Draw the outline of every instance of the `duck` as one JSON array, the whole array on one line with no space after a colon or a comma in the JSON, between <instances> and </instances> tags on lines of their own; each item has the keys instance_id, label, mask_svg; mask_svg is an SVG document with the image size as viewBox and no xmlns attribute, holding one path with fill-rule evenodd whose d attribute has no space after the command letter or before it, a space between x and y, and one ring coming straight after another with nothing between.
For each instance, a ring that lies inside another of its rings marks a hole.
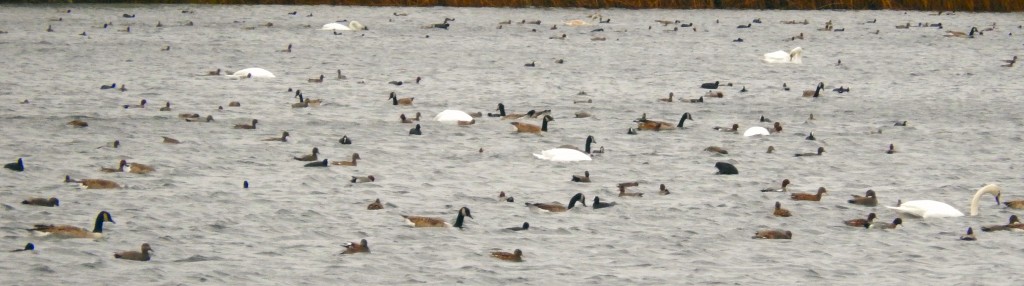
<instances>
[{"instance_id":1,"label":"duck","mask_svg":"<svg viewBox=\"0 0 1024 286\"><path fill-rule=\"evenodd\" d=\"M961 236L960 239L960 240L967 241L974 241L977 239L971 227L969 227L966 232L966 234Z\"/></svg>"},{"instance_id":2,"label":"duck","mask_svg":"<svg viewBox=\"0 0 1024 286\"><path fill-rule=\"evenodd\" d=\"M343 135L343 137L339 139L339 143L345 145L351 145L352 143L351 139L345 135Z\"/></svg>"},{"instance_id":3,"label":"duck","mask_svg":"<svg viewBox=\"0 0 1024 286\"><path fill-rule=\"evenodd\" d=\"M28 243L22 248L9 251L12 252L17 252L30 251L34 251L35 249L35 245L32 243Z\"/></svg>"},{"instance_id":4,"label":"duck","mask_svg":"<svg viewBox=\"0 0 1024 286\"><path fill-rule=\"evenodd\" d=\"M1009 208L1016 209L1024 209L1024 200L1010 200L1012 201L1007 201L1003 202L1004 205Z\"/></svg>"},{"instance_id":5,"label":"duck","mask_svg":"<svg viewBox=\"0 0 1024 286\"><path fill-rule=\"evenodd\" d=\"M694 103L703 103L704 101L704 96L700 96L699 98L695 99L685 99L685 102Z\"/></svg>"},{"instance_id":6,"label":"duck","mask_svg":"<svg viewBox=\"0 0 1024 286\"><path fill-rule=\"evenodd\" d=\"M1022 224L1017 215L1011 215L1007 224L1003 225L994 225L984 226L980 229L985 232L1000 231L1011 230L1015 230L1019 231L1024 230L1024 224Z\"/></svg>"},{"instance_id":7,"label":"duck","mask_svg":"<svg viewBox=\"0 0 1024 286\"><path fill-rule=\"evenodd\" d=\"M717 89L719 86L719 81L715 81L717 82L709 83L702 83L700 87L700 88L707 89Z\"/></svg>"},{"instance_id":8,"label":"duck","mask_svg":"<svg viewBox=\"0 0 1024 286\"><path fill-rule=\"evenodd\" d=\"M317 161L318 157L319 151L317 147L314 147L311 152L313 152L310 154L297 157L293 157L293 159L301 161Z\"/></svg>"},{"instance_id":9,"label":"duck","mask_svg":"<svg viewBox=\"0 0 1024 286\"><path fill-rule=\"evenodd\" d=\"M275 137L263 139L262 141L272 141L287 142L287 139L290 135L288 131L283 131L281 136L279 137Z\"/></svg>"},{"instance_id":10,"label":"duck","mask_svg":"<svg viewBox=\"0 0 1024 286\"><path fill-rule=\"evenodd\" d=\"M666 184L660 184L659 193L661 195L666 195L670 194L670 192L665 185Z\"/></svg>"},{"instance_id":11,"label":"duck","mask_svg":"<svg viewBox=\"0 0 1024 286\"><path fill-rule=\"evenodd\" d=\"M585 202L585 197L580 193L576 193L570 200L568 205L564 206L559 203L555 202L551 203L525 203L531 210L551 212L565 212L573 208L578 201L585 207L587 206Z\"/></svg>"},{"instance_id":12,"label":"duck","mask_svg":"<svg viewBox=\"0 0 1024 286\"><path fill-rule=\"evenodd\" d=\"M460 208L454 224L450 224L445 220L441 218L417 216L400 215L407 221L405 222L413 227L454 227L462 229L464 226L464 219L467 217L472 219L471 210L467 207Z\"/></svg>"},{"instance_id":13,"label":"duck","mask_svg":"<svg viewBox=\"0 0 1024 286\"><path fill-rule=\"evenodd\" d=\"M895 229L901 226L902 226L902 218L895 218L892 223L878 222L867 223L864 227L870 229Z\"/></svg>"},{"instance_id":14,"label":"duck","mask_svg":"<svg viewBox=\"0 0 1024 286\"><path fill-rule=\"evenodd\" d=\"M525 67L535 67L535 61L532 61L529 63L524 64Z\"/></svg>"},{"instance_id":15,"label":"duck","mask_svg":"<svg viewBox=\"0 0 1024 286\"><path fill-rule=\"evenodd\" d=\"M621 188L624 187L635 187L639 186L639 182L637 181L634 181L630 182L625 182L617 184L617 187Z\"/></svg>"},{"instance_id":16,"label":"duck","mask_svg":"<svg viewBox=\"0 0 1024 286\"><path fill-rule=\"evenodd\" d=\"M256 129L256 124L257 126L258 121L257 119L253 119L251 122L251 124L238 124L234 125L233 129Z\"/></svg>"},{"instance_id":17,"label":"duck","mask_svg":"<svg viewBox=\"0 0 1024 286\"><path fill-rule=\"evenodd\" d=\"M805 193L797 193L791 194L791 200L812 201L820 201L823 194L827 192L827 191L824 187L820 187L815 194Z\"/></svg>"},{"instance_id":18,"label":"duck","mask_svg":"<svg viewBox=\"0 0 1024 286\"><path fill-rule=\"evenodd\" d=\"M231 107L239 107L241 106L239 101L232 101L230 102L229 102L228 106Z\"/></svg>"},{"instance_id":19,"label":"duck","mask_svg":"<svg viewBox=\"0 0 1024 286\"><path fill-rule=\"evenodd\" d=\"M114 258L121 259L139 261L148 261L151 259L150 252L154 250L151 247L148 243L143 243L141 246L141 251L124 251L115 253Z\"/></svg>"},{"instance_id":20,"label":"duck","mask_svg":"<svg viewBox=\"0 0 1024 286\"><path fill-rule=\"evenodd\" d=\"M730 133L738 133L739 124L734 124L730 127L714 127L713 130Z\"/></svg>"},{"instance_id":21,"label":"duck","mask_svg":"<svg viewBox=\"0 0 1024 286\"><path fill-rule=\"evenodd\" d=\"M378 197L374 202L370 203L367 207L367 210L378 210L383 209L383 205Z\"/></svg>"},{"instance_id":22,"label":"duck","mask_svg":"<svg viewBox=\"0 0 1024 286\"><path fill-rule=\"evenodd\" d=\"M351 242L344 244L345 250L340 254L370 253L370 248L369 250L367 239L362 239L358 242Z\"/></svg>"},{"instance_id":23,"label":"duck","mask_svg":"<svg viewBox=\"0 0 1024 286\"><path fill-rule=\"evenodd\" d=\"M889 144L889 146L888 150L884 153L889 154L893 154L897 152L894 150L894 146L893 144Z\"/></svg>"},{"instance_id":24,"label":"duck","mask_svg":"<svg viewBox=\"0 0 1024 286\"><path fill-rule=\"evenodd\" d=\"M792 239L792 232L787 230L782 230L769 229L765 230L758 230L752 238L755 239Z\"/></svg>"},{"instance_id":25,"label":"duck","mask_svg":"<svg viewBox=\"0 0 1024 286\"><path fill-rule=\"evenodd\" d=\"M532 124L520 122L510 122L511 125L515 126L517 133L530 133L539 134L542 132L547 132L548 122L553 120L552 116L545 115L542 119L542 124L539 126Z\"/></svg>"},{"instance_id":26,"label":"duck","mask_svg":"<svg viewBox=\"0 0 1024 286\"><path fill-rule=\"evenodd\" d=\"M286 49L282 50L277 50L277 52L283 52L288 53L292 52L292 44L289 44Z\"/></svg>"},{"instance_id":27,"label":"duck","mask_svg":"<svg viewBox=\"0 0 1024 286\"><path fill-rule=\"evenodd\" d=\"M211 116L213 115L208 115L205 119L195 118L185 118L184 120L187 122L195 122L204 123L213 122L214 120L215 119Z\"/></svg>"},{"instance_id":28,"label":"duck","mask_svg":"<svg viewBox=\"0 0 1024 286\"><path fill-rule=\"evenodd\" d=\"M52 197L48 199L44 198L30 198L22 201L22 204L39 206L54 207L59 206L59 201L56 197Z\"/></svg>"},{"instance_id":29,"label":"duck","mask_svg":"<svg viewBox=\"0 0 1024 286\"><path fill-rule=\"evenodd\" d=\"M510 196L507 196L505 192L503 191L502 190L499 194L498 199L499 202L514 202L514 198Z\"/></svg>"},{"instance_id":30,"label":"duck","mask_svg":"<svg viewBox=\"0 0 1024 286\"><path fill-rule=\"evenodd\" d=\"M171 144L180 144L181 142L180 140L173 138L165 136L162 136L162 143Z\"/></svg>"},{"instance_id":31,"label":"duck","mask_svg":"<svg viewBox=\"0 0 1024 286\"><path fill-rule=\"evenodd\" d=\"M784 179L781 183L781 189L771 188L765 188L760 191L762 192L788 192L787 188L790 183L790 179Z\"/></svg>"},{"instance_id":32,"label":"duck","mask_svg":"<svg viewBox=\"0 0 1024 286\"><path fill-rule=\"evenodd\" d=\"M767 149L766 153L770 154L774 152L775 150L774 146L769 146Z\"/></svg>"},{"instance_id":33,"label":"duck","mask_svg":"<svg viewBox=\"0 0 1024 286\"><path fill-rule=\"evenodd\" d=\"M146 103L147 105L147 100L143 99L142 98L139 105L123 105L123 108L127 109L132 108L145 108Z\"/></svg>"},{"instance_id":34,"label":"duck","mask_svg":"<svg viewBox=\"0 0 1024 286\"><path fill-rule=\"evenodd\" d=\"M100 171L103 172L107 173L124 172L124 168L127 164L127 160L120 160L119 164L120 165L116 168L101 167ZM169 137L165 137L163 138L167 138Z\"/></svg>"},{"instance_id":35,"label":"duck","mask_svg":"<svg viewBox=\"0 0 1024 286\"><path fill-rule=\"evenodd\" d=\"M409 135L422 135L421 128L420 124L417 124L415 127L409 130Z\"/></svg>"},{"instance_id":36,"label":"duck","mask_svg":"<svg viewBox=\"0 0 1024 286\"><path fill-rule=\"evenodd\" d=\"M818 153L799 153L794 155L795 157L814 156L821 156L825 151L826 150L822 147L818 147L817 152Z\"/></svg>"},{"instance_id":37,"label":"duck","mask_svg":"<svg viewBox=\"0 0 1024 286\"><path fill-rule=\"evenodd\" d=\"M579 111L574 113L575 118L585 118L590 117L593 115L589 112L585 111Z\"/></svg>"},{"instance_id":38,"label":"duck","mask_svg":"<svg viewBox=\"0 0 1024 286\"><path fill-rule=\"evenodd\" d=\"M116 83L112 83L111 85L101 85L101 90L110 89L116 89L117 87Z\"/></svg>"},{"instance_id":39,"label":"duck","mask_svg":"<svg viewBox=\"0 0 1024 286\"><path fill-rule=\"evenodd\" d=\"M350 184L351 183L360 183L373 182L375 181L375 177L373 175L369 175L367 176L351 176Z\"/></svg>"},{"instance_id":40,"label":"duck","mask_svg":"<svg viewBox=\"0 0 1024 286\"><path fill-rule=\"evenodd\" d=\"M305 167L328 167L329 165L328 161L327 159L323 159L322 161L308 163L303 166Z\"/></svg>"},{"instance_id":41,"label":"duck","mask_svg":"<svg viewBox=\"0 0 1024 286\"><path fill-rule=\"evenodd\" d=\"M670 92L668 98L659 98L658 100L662 102L673 102L674 93Z\"/></svg>"},{"instance_id":42,"label":"duck","mask_svg":"<svg viewBox=\"0 0 1024 286\"><path fill-rule=\"evenodd\" d=\"M587 183L591 182L590 177L589 171L585 171L583 175L572 175L571 181L574 182L578 182Z\"/></svg>"},{"instance_id":43,"label":"duck","mask_svg":"<svg viewBox=\"0 0 1024 286\"><path fill-rule=\"evenodd\" d=\"M629 127L626 134L629 135L637 135L637 131L636 129L631 127L630 129Z\"/></svg>"},{"instance_id":44,"label":"duck","mask_svg":"<svg viewBox=\"0 0 1024 286\"><path fill-rule=\"evenodd\" d=\"M66 123L68 125L70 125L75 128L84 128L89 126L87 122L80 120L76 120L78 119L74 120L73 120Z\"/></svg>"},{"instance_id":45,"label":"duck","mask_svg":"<svg viewBox=\"0 0 1024 286\"><path fill-rule=\"evenodd\" d=\"M590 157L592 143L597 143L593 136L588 136L586 140L584 151L581 151L574 148L562 148L562 147L545 150L540 153L541 154L533 153L534 157L544 160L560 162L589 161L593 159Z\"/></svg>"},{"instance_id":46,"label":"duck","mask_svg":"<svg viewBox=\"0 0 1024 286\"><path fill-rule=\"evenodd\" d=\"M413 104L414 97L402 98L398 98L395 92L391 92L388 99L392 100L393 105L403 105L407 106Z\"/></svg>"},{"instance_id":47,"label":"duck","mask_svg":"<svg viewBox=\"0 0 1024 286\"><path fill-rule=\"evenodd\" d=\"M710 90L703 95L703 96L713 98L724 98L724 92L720 91L719 91ZM701 101L699 102L704 102L702 101Z\"/></svg>"},{"instance_id":48,"label":"duck","mask_svg":"<svg viewBox=\"0 0 1024 286\"><path fill-rule=\"evenodd\" d=\"M773 215L779 217L790 217L792 213L788 210L781 207L781 203L777 201L775 204L775 209L774 207Z\"/></svg>"},{"instance_id":49,"label":"duck","mask_svg":"<svg viewBox=\"0 0 1024 286\"><path fill-rule=\"evenodd\" d=\"M138 174L146 174L156 171L153 167L148 165L137 163L129 163L123 167L125 167L123 172Z\"/></svg>"},{"instance_id":50,"label":"duck","mask_svg":"<svg viewBox=\"0 0 1024 286\"><path fill-rule=\"evenodd\" d=\"M624 185L619 185L619 197L642 197L644 193L636 192L627 192L626 190L626 186Z\"/></svg>"},{"instance_id":51,"label":"duck","mask_svg":"<svg viewBox=\"0 0 1024 286\"><path fill-rule=\"evenodd\" d=\"M596 196L595 196L593 200L592 207L595 209L607 208L615 206L618 203L614 202L601 202L600 198Z\"/></svg>"},{"instance_id":52,"label":"duck","mask_svg":"<svg viewBox=\"0 0 1024 286\"><path fill-rule=\"evenodd\" d=\"M10 163L5 164L3 168L14 171L21 172L25 170L24 161L23 163L23 158L19 158L16 162Z\"/></svg>"},{"instance_id":53,"label":"duck","mask_svg":"<svg viewBox=\"0 0 1024 286\"><path fill-rule=\"evenodd\" d=\"M109 212L105 211L101 211L97 216L95 222L94 227L92 231L79 227L68 225L51 225L37 224L31 229L27 229L37 236L49 236L61 238L91 238L95 239L103 237L103 223L106 222L115 223L112 218Z\"/></svg>"},{"instance_id":54,"label":"duck","mask_svg":"<svg viewBox=\"0 0 1024 286\"><path fill-rule=\"evenodd\" d=\"M527 230L530 228L530 224L528 222L524 222L521 226L505 228L505 230L514 231L522 231Z\"/></svg>"},{"instance_id":55,"label":"duck","mask_svg":"<svg viewBox=\"0 0 1024 286\"><path fill-rule=\"evenodd\" d=\"M214 76L219 75L221 74L221 70L219 67L218 69L214 71L210 71L205 75L210 76Z\"/></svg>"},{"instance_id":56,"label":"duck","mask_svg":"<svg viewBox=\"0 0 1024 286\"><path fill-rule=\"evenodd\" d=\"M65 178L65 183L69 183L74 182L79 183L80 187L87 189L108 189L121 188L121 186L115 182L109 180L99 179L90 179L72 180L68 174Z\"/></svg>"},{"instance_id":57,"label":"duck","mask_svg":"<svg viewBox=\"0 0 1024 286\"><path fill-rule=\"evenodd\" d=\"M872 190L867 190L864 196L852 195L853 199L848 200L848 203L852 204L875 207L878 203L875 192Z\"/></svg>"},{"instance_id":58,"label":"duck","mask_svg":"<svg viewBox=\"0 0 1024 286\"><path fill-rule=\"evenodd\" d=\"M165 107L160 108L159 111L171 111L171 105L169 101L167 101L165 105Z\"/></svg>"},{"instance_id":59,"label":"duck","mask_svg":"<svg viewBox=\"0 0 1024 286\"><path fill-rule=\"evenodd\" d=\"M738 175L738 170L733 164L725 162L717 162L714 167L718 170L716 174L719 175Z\"/></svg>"},{"instance_id":60,"label":"duck","mask_svg":"<svg viewBox=\"0 0 1024 286\"><path fill-rule=\"evenodd\" d=\"M405 114L404 113L400 115L400 121L403 123L412 123L416 121L420 121L421 117L421 113L419 112L417 112L415 116L415 117L410 118L405 116Z\"/></svg>"},{"instance_id":61,"label":"duck","mask_svg":"<svg viewBox=\"0 0 1024 286\"><path fill-rule=\"evenodd\" d=\"M309 107L309 102L305 101L302 94L297 94L296 97L298 98L298 102L292 104L291 107L294 108L304 108Z\"/></svg>"},{"instance_id":62,"label":"duck","mask_svg":"<svg viewBox=\"0 0 1024 286\"><path fill-rule=\"evenodd\" d=\"M308 82L313 83L322 83L324 80L325 76L322 74L318 77L320 78L312 78L308 79Z\"/></svg>"},{"instance_id":63,"label":"duck","mask_svg":"<svg viewBox=\"0 0 1024 286\"><path fill-rule=\"evenodd\" d=\"M825 88L823 82L819 82L814 91L810 90L804 90L802 95L804 96L802 97L815 97L815 98L820 96L820 91Z\"/></svg>"},{"instance_id":64,"label":"duck","mask_svg":"<svg viewBox=\"0 0 1024 286\"><path fill-rule=\"evenodd\" d=\"M817 137L813 136L813 132L809 132L808 136L805 137L805 140L808 140L813 141L817 139L815 138Z\"/></svg>"},{"instance_id":65,"label":"duck","mask_svg":"<svg viewBox=\"0 0 1024 286\"><path fill-rule=\"evenodd\" d=\"M725 149L721 147L717 146L710 146L706 148L705 147L704 151L719 154L724 154L722 155L728 154L728 151Z\"/></svg>"},{"instance_id":66,"label":"duck","mask_svg":"<svg viewBox=\"0 0 1024 286\"><path fill-rule=\"evenodd\" d=\"M506 261L517 262L523 262L522 258L523 252L519 249L515 249L513 253L496 251L497 252L491 252L491 256L498 259Z\"/></svg>"},{"instance_id":67,"label":"duck","mask_svg":"<svg viewBox=\"0 0 1024 286\"><path fill-rule=\"evenodd\" d=\"M351 161L336 161L332 162L332 165L345 166L357 166L357 159L361 159L358 153L353 153L352 156Z\"/></svg>"},{"instance_id":68,"label":"duck","mask_svg":"<svg viewBox=\"0 0 1024 286\"><path fill-rule=\"evenodd\" d=\"M645 119L641 119L637 121L638 123L637 130L651 130L658 131L667 130L671 130L670 126L672 126L672 124L666 122L656 121ZM680 129L684 128L684 124L686 120L694 120L691 114L687 112L682 115L676 127Z\"/></svg>"},{"instance_id":69,"label":"duck","mask_svg":"<svg viewBox=\"0 0 1024 286\"><path fill-rule=\"evenodd\" d=\"M846 220L845 219L844 224L848 226L859 227L863 227L872 223L877 217L875 213L869 213L866 219L859 218L855 219Z\"/></svg>"},{"instance_id":70,"label":"duck","mask_svg":"<svg viewBox=\"0 0 1024 286\"><path fill-rule=\"evenodd\" d=\"M959 217L964 215L963 213L948 204L932 200L914 200L905 202L896 207L886 206L887 208L895 210L900 213L916 217L927 218ZM988 184L978 189L970 201L970 216L976 216L979 212L979 201L983 195L989 194L995 197L996 203L998 206L1001 195L1001 188L995 184Z\"/></svg>"}]
</instances>

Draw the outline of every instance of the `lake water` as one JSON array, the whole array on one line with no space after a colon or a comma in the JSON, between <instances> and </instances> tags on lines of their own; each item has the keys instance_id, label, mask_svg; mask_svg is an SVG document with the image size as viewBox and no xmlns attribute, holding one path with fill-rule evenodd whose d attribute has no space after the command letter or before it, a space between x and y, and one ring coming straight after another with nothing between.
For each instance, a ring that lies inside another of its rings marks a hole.
<instances>
[{"instance_id":1,"label":"lake water","mask_svg":"<svg viewBox=\"0 0 1024 286\"><path fill-rule=\"evenodd\" d=\"M0 244L11 250L35 242L35 253L4 253L0 285L104 284L513 284L551 285L566 284L922 284L1019 285L1016 267L1024 262L1020 233L981 233L976 243L957 240L966 228L1005 223L1014 212L983 196L979 216L939 219L907 219L902 229L886 231L847 227L841 221L877 213L881 222L898 216L882 205L932 198L967 213L971 196L985 183L999 183L1004 201L1024 197L1020 178L1024 91L1020 66L1000 67L1024 48L1021 14L872 11L635 10L262 6L115 5L29 6L0 4L0 55L5 59L0 77L0 158L7 163L24 157L26 172L0 171ZM484 117L469 127L430 120L444 109L491 113L500 102L511 112L551 109L554 120L542 136L515 133L508 120ZM101 240L36 238L24 230L42 222L89 227L100 210L110 211L114 220ZM588 162L562 163L538 160L532 154L566 144L581 146L589 134L607 151ZM575 192L619 204L607 209L580 208L559 214L533 213L523 202L567 202ZM463 205L473 210L464 230L410 228L400 214L431 216L452 220ZM694 116L684 130L625 134L639 116L674 122L686 111ZM781 134L748 138L711 129L717 126L769 126L757 120L763 115L785 126ZM306 168L291 157L309 153L314 146L332 162L360 155L357 167ZM829 189L821 202L791 202L788 194L758 192L789 178L793 193ZM62 181L64 176L113 180L127 187L115 190L84 190ZM268 69L277 78L240 80L204 74L217 69L233 71L253 67ZM802 65L761 63L764 53L802 47ZM99 172L123 159L156 167L149 175ZM152 262L114 260L113 251L137 250L146 241L156 250ZM720 81L725 98L707 98L702 105L679 101L704 95L701 83ZM321 31L321 25L343 19L357 20L370 28L365 31ZM871 188L879 194L879 207L850 206L846 200ZM767 228L791 230L793 240L752 240L755 231ZM423 113L422 136L410 136L398 115ZM643 198L618 198L617 183L639 180ZM341 255L342 243L367 239L373 254ZM18 203L27 197L59 197L60 208L32 207ZM291 88L324 102L320 107L294 108ZM518 250L525 252L523 264L489 258L489 252ZM189 123L178 118L179 112L214 116L213 123ZM714 175L719 160L736 164L740 175ZM945 32L991 28L975 38L944 37ZM776 200L795 214L787 219L770 215ZM694 25L674 31L654 20L677 20ZM415 97L413 106L393 106L387 96ZM826 85L819 99L800 96L821 81ZM570 183L571 175L590 171L592 183ZM702 150L714 144L729 149L729 155L713 155ZM351 176L375 175L376 182L351 184ZM365 210L376 197L388 204L382 211ZM822 157L793 157L820 147L827 149ZM454 17L448 30L422 28ZM231 128L258 118L255 131ZM290 132L287 143L260 140ZM87 129L65 125L74 118L89 122ZM497 202L500 190L516 198L514 203ZM591 25L570 28L564 21L582 19ZM98 88L113 83L127 87L125 92ZM829 21L844 32L818 31ZM529 221L529 231L503 230ZM918 23L941 23L944 29L916 27ZM120 107L147 99L145 109ZM666 184L672 194L658 196L658 184ZM177 138L182 144L163 144L161 136ZM586 18L599 12L610 24ZM344 134L355 142L349 146L337 143ZM541 25L497 23L541 20ZM588 111L593 117L574 118L577 111ZM119 139L121 148L101 147ZM672 91L675 103L660 102ZM323 84L306 81L324 74ZM173 111L158 111L169 100ZM757 17L763 22L740 30ZM779 23L808 20L809 25ZM890 143L898 153L885 154ZM831 92L849 86L850 93Z\"/></svg>"}]
</instances>

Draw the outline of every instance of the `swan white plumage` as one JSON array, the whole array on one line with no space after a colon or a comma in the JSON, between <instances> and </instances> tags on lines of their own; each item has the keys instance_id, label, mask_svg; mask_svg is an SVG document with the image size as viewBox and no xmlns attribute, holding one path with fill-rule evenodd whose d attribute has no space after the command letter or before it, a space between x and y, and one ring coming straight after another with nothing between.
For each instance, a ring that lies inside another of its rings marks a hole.
<instances>
[{"instance_id":1,"label":"swan white plumage","mask_svg":"<svg viewBox=\"0 0 1024 286\"><path fill-rule=\"evenodd\" d=\"M770 135L770 133L767 128L759 126L749 127L744 133L743 136L747 137L761 135L766 136Z\"/></svg>"},{"instance_id":2,"label":"swan white plumage","mask_svg":"<svg viewBox=\"0 0 1024 286\"><path fill-rule=\"evenodd\" d=\"M888 208L893 209L901 213L923 218L961 217L965 215L955 208L945 203L932 200L916 200L904 202L899 207L885 206ZM970 216L976 216L979 211L979 201L982 195L986 194L990 194L994 196L998 206L1001 195L1001 190L999 186L994 184L988 184L977 191L972 198L970 204Z\"/></svg>"},{"instance_id":3,"label":"swan white plumage","mask_svg":"<svg viewBox=\"0 0 1024 286\"><path fill-rule=\"evenodd\" d=\"M560 162L591 161L592 159L589 154L591 151L591 144L595 142L594 137L588 135L585 146L585 152L572 148L555 148L542 151L541 154L532 154L539 159Z\"/></svg>"},{"instance_id":4,"label":"swan white plumage","mask_svg":"<svg viewBox=\"0 0 1024 286\"><path fill-rule=\"evenodd\" d=\"M329 23L322 26L321 30L339 30L343 31L358 30L368 30L364 25L357 21L339 21L337 22Z\"/></svg>"},{"instance_id":5,"label":"swan white plumage","mask_svg":"<svg viewBox=\"0 0 1024 286\"><path fill-rule=\"evenodd\" d=\"M228 77L242 78L246 78L251 74L251 78L273 78L276 76L269 71L261 68L248 68L241 70L237 71Z\"/></svg>"},{"instance_id":6,"label":"swan white plumage","mask_svg":"<svg viewBox=\"0 0 1024 286\"><path fill-rule=\"evenodd\" d=\"M788 52L781 50L769 53L764 54L762 61L766 63L786 63L801 64L802 62L801 58L802 52L802 47L797 47Z\"/></svg>"},{"instance_id":7,"label":"swan white plumage","mask_svg":"<svg viewBox=\"0 0 1024 286\"><path fill-rule=\"evenodd\" d=\"M470 121L474 119L472 116L465 112L460 110L452 110L448 109L450 110L445 110L438 114L434 118L435 120L441 122L453 122L466 121Z\"/></svg>"}]
</instances>

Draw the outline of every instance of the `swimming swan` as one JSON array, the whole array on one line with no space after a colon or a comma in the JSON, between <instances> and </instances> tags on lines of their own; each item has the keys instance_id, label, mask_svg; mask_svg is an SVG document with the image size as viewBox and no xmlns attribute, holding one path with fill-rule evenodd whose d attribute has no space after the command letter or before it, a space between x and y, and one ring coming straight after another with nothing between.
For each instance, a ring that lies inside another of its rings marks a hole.
<instances>
[{"instance_id":1,"label":"swimming swan","mask_svg":"<svg viewBox=\"0 0 1024 286\"><path fill-rule=\"evenodd\" d=\"M767 128L759 126L749 127L744 133L743 136L746 137L761 135L766 136L770 135L770 133Z\"/></svg>"},{"instance_id":2,"label":"swimming swan","mask_svg":"<svg viewBox=\"0 0 1024 286\"><path fill-rule=\"evenodd\" d=\"M445 110L438 114L434 118L435 120L441 122L450 122L469 121L474 120L472 116L465 112L460 110L452 110L448 109L450 110Z\"/></svg>"},{"instance_id":3,"label":"swimming swan","mask_svg":"<svg viewBox=\"0 0 1024 286\"><path fill-rule=\"evenodd\" d=\"M369 29L358 21L346 21L342 21L325 24L322 26L321 30L339 30L343 31L358 30L367 30Z\"/></svg>"},{"instance_id":4,"label":"swimming swan","mask_svg":"<svg viewBox=\"0 0 1024 286\"><path fill-rule=\"evenodd\" d=\"M237 71L230 76L241 78L245 78L250 76L250 74L252 78L274 78L275 76L274 74L264 69L260 68L248 68L241 70Z\"/></svg>"},{"instance_id":5,"label":"swimming swan","mask_svg":"<svg viewBox=\"0 0 1024 286\"><path fill-rule=\"evenodd\" d=\"M945 203L931 200L916 200L904 202L898 207L887 206L887 208L893 209L901 213L923 218L961 217L965 215L955 208ZM994 184L988 184L977 191L971 200L970 207L970 216L976 216L979 211L979 201L982 195L987 193L993 195L998 206L1001 195L1001 191L1000 187Z\"/></svg>"},{"instance_id":6,"label":"swimming swan","mask_svg":"<svg viewBox=\"0 0 1024 286\"><path fill-rule=\"evenodd\" d=\"M787 63L800 64L802 63L801 59L802 49L801 47L797 47L788 52L781 50L769 53L764 54L762 61L766 63Z\"/></svg>"},{"instance_id":7,"label":"swimming swan","mask_svg":"<svg viewBox=\"0 0 1024 286\"><path fill-rule=\"evenodd\" d=\"M533 155L539 159L560 162L588 161L592 160L589 154L591 153L591 144L596 142L592 136L588 136L585 146L585 152L570 148L555 148L543 151L539 154L534 153Z\"/></svg>"}]
</instances>

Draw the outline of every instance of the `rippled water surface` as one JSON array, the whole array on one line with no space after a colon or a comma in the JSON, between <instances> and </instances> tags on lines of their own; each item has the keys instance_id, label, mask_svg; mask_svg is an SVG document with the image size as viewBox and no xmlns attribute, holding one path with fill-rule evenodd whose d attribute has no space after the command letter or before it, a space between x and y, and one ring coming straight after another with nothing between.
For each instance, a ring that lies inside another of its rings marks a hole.
<instances>
[{"instance_id":1,"label":"rippled water surface","mask_svg":"<svg viewBox=\"0 0 1024 286\"><path fill-rule=\"evenodd\" d=\"M956 240L968 226L1002 224L1014 212L983 196L979 216L941 219L907 219L903 230L883 231L846 227L841 221L875 212L886 222L898 215L885 207L899 200L934 199L967 212L973 191L989 181L1002 185L1002 201L1022 198L1022 71L1001 65L1024 48L1021 13L932 15L926 12L857 11L628 10L258 6L107 5L54 6L0 6L0 55L4 58L0 79L0 158L7 163L24 157L26 172L0 171L0 246L11 249L35 242L35 253L3 253L3 285L108 284L509 284L888 284L913 283L1019 285L1020 233L980 233L976 243ZM511 112L552 109L553 119L544 135L516 134L508 120L484 117L467 127L430 120L444 109L491 113L500 102ZM41 222L89 227L101 209L114 216L101 240L37 238L23 230ZM559 163L540 160L530 154L568 144L581 146L590 134L605 151L589 162ZM579 208L560 214L533 213L523 202L566 202L577 192L619 204L607 209ZM462 205L473 210L464 230L410 228L399 214L453 218ZM686 111L694 116L684 130L625 134L639 116L675 122ZM785 126L781 134L748 138L711 129L717 126L764 126L762 115ZM291 157L309 153L314 146L332 162L360 155L357 167L306 168ZM821 202L791 202L787 194L758 192L788 177L793 193L828 188ZM240 80L204 74L217 69L233 71L251 67L269 69L277 78ZM803 47L802 65L761 63L762 53ZM152 165L158 170L148 175L99 172L122 159ZM127 187L115 190L82 190L62 177L111 179ZM145 241L156 250L152 262L114 260L112 252L137 249ZM319 26L342 19L357 20L370 28L366 31L321 31ZM751 240L752 233L768 227L793 231L793 240ZM724 98L707 98L703 104L684 102L704 95L700 83L721 81ZM343 256L341 243L367 238L373 254ZM847 205L846 199L870 189L877 191L880 207ZM423 113L422 136L410 136L398 116ZM317 108L294 108L291 88L324 102ZM616 183L638 181L642 198L619 198ZM27 197L59 197L60 208L19 205ZM523 264L489 258L490 251L524 251ZM178 118L179 112L214 116L213 123L188 123ZM972 39L944 37L945 32L992 28ZM719 160L735 163L740 175L714 175ZM414 106L392 106L388 93L415 98ZM895 25L942 22L944 28L895 29ZM793 218L772 217L775 200L794 213ZM820 82L826 87L819 99L800 96ZM569 176L590 171L592 183L572 183ZM729 155L713 155L702 150L714 144L729 149ZM351 176L375 175L376 182L351 184ZM383 211L365 210L376 197L388 204ZM287 143L263 141L284 131L291 133ZM422 28L452 17L449 30ZM793 157L820 147L827 149L822 157ZM678 20L694 27L663 26L653 20ZM533 227L520 233L503 230L526 221ZM499 190L515 197L515 204L496 201ZM111 82L126 86L126 92L98 89ZM258 118L255 131L231 128ZM87 129L65 125L73 118L89 122ZM591 25L570 28L564 21L582 19ZM596 12L612 22L600 24L586 16ZM147 99L144 110L120 107ZM829 21L844 32L818 31ZM785 25L780 21L806 19L809 25ZM666 184L672 194L658 196L658 184ZM182 144L163 144L161 136L177 138ZM344 134L354 140L352 146L337 143ZM497 23L541 20L541 25ZM324 73L324 83L306 81ZM672 91L675 103L660 102ZM757 17L763 22L739 30ZM121 148L102 147L117 139ZM158 111L169 100L173 111ZM580 110L594 115L575 119ZM897 154L883 152L894 143ZM850 93L831 92L842 85Z\"/></svg>"}]
</instances>

